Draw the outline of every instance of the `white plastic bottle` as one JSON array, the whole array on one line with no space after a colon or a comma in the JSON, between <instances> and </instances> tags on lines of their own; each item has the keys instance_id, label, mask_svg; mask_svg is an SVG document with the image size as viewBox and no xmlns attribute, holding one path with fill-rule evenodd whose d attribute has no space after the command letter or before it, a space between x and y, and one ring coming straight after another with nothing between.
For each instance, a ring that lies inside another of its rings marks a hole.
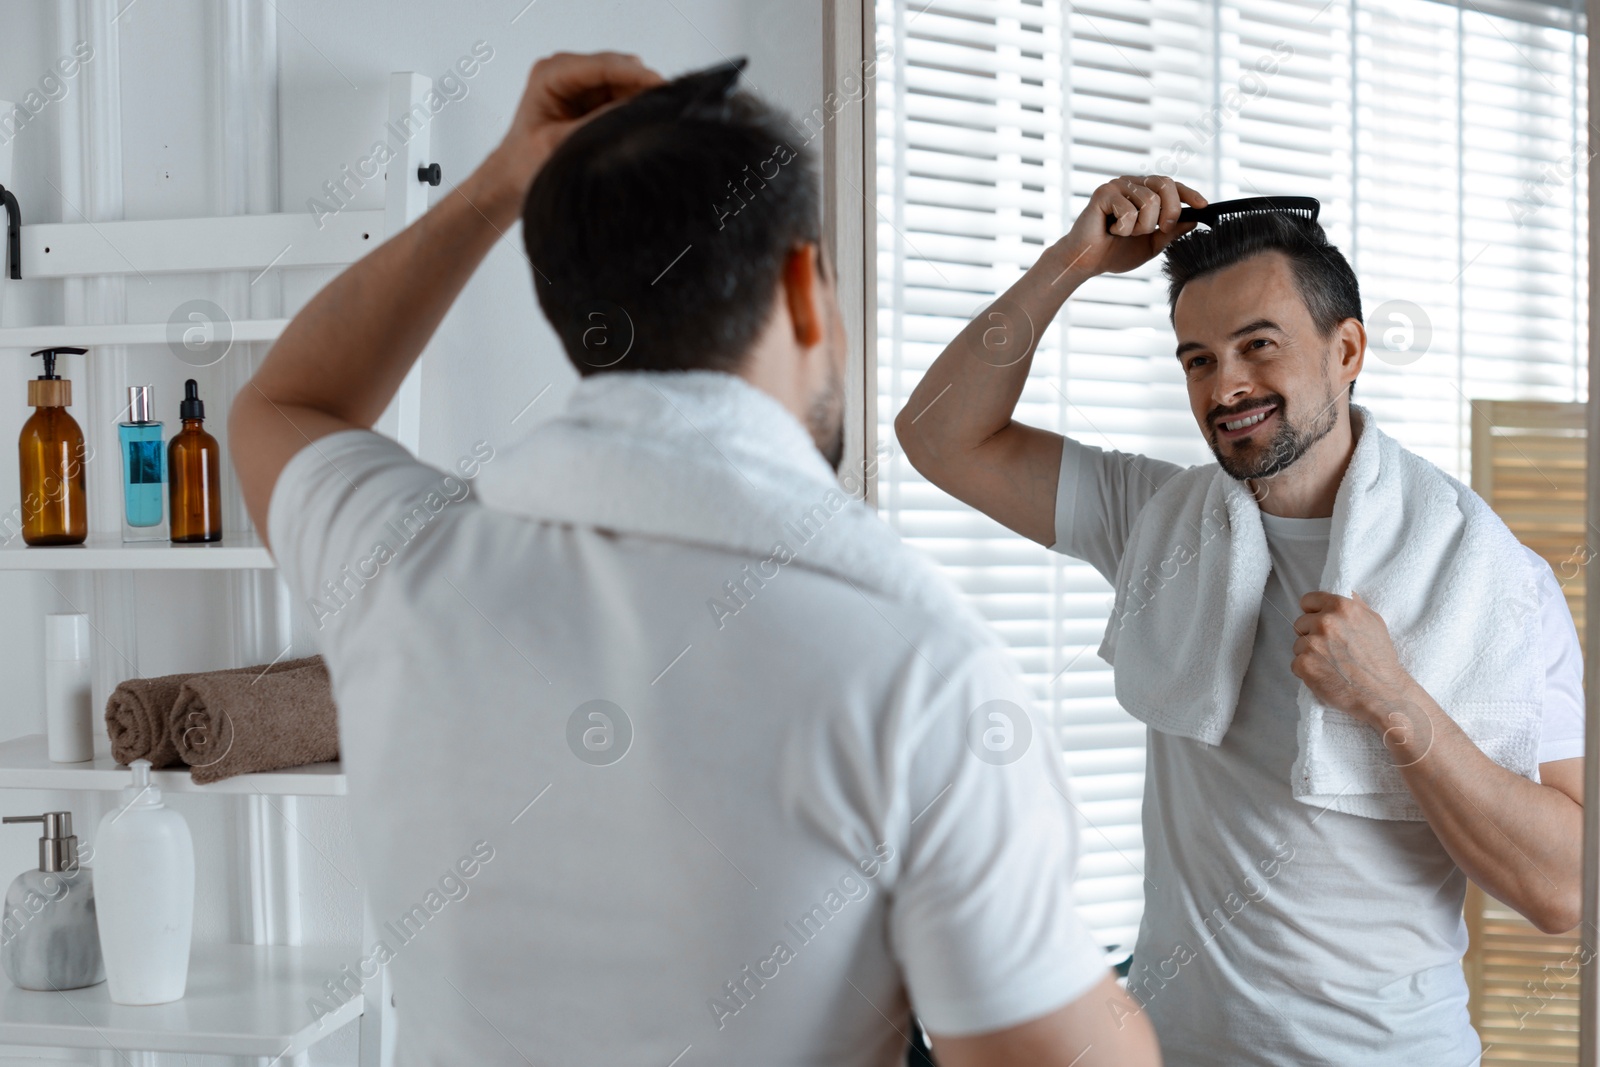
<instances>
[{"instance_id":1,"label":"white plastic bottle","mask_svg":"<svg viewBox=\"0 0 1600 1067\"><path fill-rule=\"evenodd\" d=\"M150 760L132 761L133 785L122 792L122 803L102 818L94 845L97 921L110 999L117 1004L144 1005L164 1003L181 999L185 992L192 936L195 875L192 836L182 815L165 807L159 788L150 782Z\"/></svg>"},{"instance_id":2,"label":"white plastic bottle","mask_svg":"<svg viewBox=\"0 0 1600 1067\"><path fill-rule=\"evenodd\" d=\"M90 676L90 630L88 617L83 614L51 614L46 616L45 643L45 686L48 758L54 762L82 762L93 759L93 734Z\"/></svg>"}]
</instances>

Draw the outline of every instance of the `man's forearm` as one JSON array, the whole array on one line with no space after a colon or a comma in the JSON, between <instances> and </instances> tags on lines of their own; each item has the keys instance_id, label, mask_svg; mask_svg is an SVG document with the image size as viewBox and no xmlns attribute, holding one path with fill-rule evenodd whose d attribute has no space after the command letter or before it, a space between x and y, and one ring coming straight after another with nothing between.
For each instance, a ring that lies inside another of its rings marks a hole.
<instances>
[{"instance_id":1,"label":"man's forearm","mask_svg":"<svg viewBox=\"0 0 1600 1067\"><path fill-rule=\"evenodd\" d=\"M1196 224L1177 222L1183 206L1204 207L1205 198L1165 176L1123 176L1098 186L1068 233L1045 250L1032 267L972 321L945 347L895 416L894 429L906 460L938 489L1047 548L1058 543L1055 505L1066 441L1062 433L1016 421L1013 416L1027 382L1037 344L1067 299L1086 279L1107 273L1126 273L1149 261ZM1108 227L1108 215L1119 220Z\"/></svg>"},{"instance_id":2,"label":"man's forearm","mask_svg":"<svg viewBox=\"0 0 1600 1067\"><path fill-rule=\"evenodd\" d=\"M1069 268L1071 259L1061 242L1047 252L986 310L969 322L934 362L909 397L897 429L902 442L908 449L919 443L936 451L966 449L981 443L1008 424L1024 388L1038 341L1073 291L1087 279ZM937 404L937 417L924 420L921 415Z\"/></svg>"},{"instance_id":3,"label":"man's forearm","mask_svg":"<svg viewBox=\"0 0 1600 1067\"><path fill-rule=\"evenodd\" d=\"M493 244L516 221L530 171L516 174L517 160L499 150L416 222L344 271L313 298L285 329L246 389L290 413L297 408L312 409L357 427L369 428L380 417L441 320Z\"/></svg>"},{"instance_id":4,"label":"man's forearm","mask_svg":"<svg viewBox=\"0 0 1600 1067\"><path fill-rule=\"evenodd\" d=\"M1492 762L1420 686L1415 686L1374 721L1403 777L1437 836L1460 868L1477 884L1548 932L1568 931L1580 921L1582 870L1582 807L1554 787L1533 782Z\"/></svg>"}]
</instances>

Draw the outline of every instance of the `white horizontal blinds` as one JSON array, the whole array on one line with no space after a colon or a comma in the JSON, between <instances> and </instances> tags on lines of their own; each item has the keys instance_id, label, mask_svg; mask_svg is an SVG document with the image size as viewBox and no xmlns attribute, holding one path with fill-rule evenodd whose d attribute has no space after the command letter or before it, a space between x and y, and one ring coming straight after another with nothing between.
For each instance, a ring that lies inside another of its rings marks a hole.
<instances>
[{"instance_id":1,"label":"white horizontal blinds","mask_svg":"<svg viewBox=\"0 0 1600 1067\"><path fill-rule=\"evenodd\" d=\"M1221 112L1217 179L1205 192L1214 199L1255 196L1308 195L1321 200L1320 222L1336 245L1346 242L1351 211L1351 117L1350 14L1347 0L1234 0L1218 8L1218 74L1213 106Z\"/></svg>"},{"instance_id":2,"label":"white horizontal blinds","mask_svg":"<svg viewBox=\"0 0 1600 1067\"><path fill-rule=\"evenodd\" d=\"M1514 18L1466 5L1461 13L1462 125L1461 239L1464 262L1460 283L1462 386L1465 396L1570 401L1582 397L1586 363L1585 312L1587 304L1586 85L1583 39L1574 32L1575 11L1536 3L1523 3ZM1469 469L1470 413L1465 398L1460 398L1460 469Z\"/></svg>"},{"instance_id":3,"label":"white horizontal blinds","mask_svg":"<svg viewBox=\"0 0 1600 1067\"><path fill-rule=\"evenodd\" d=\"M1090 0L1071 4L1067 21L1067 146L1070 202L1065 213L1069 227L1099 186L1116 176L1150 174L1153 159L1170 151L1179 134L1174 128L1211 81L1201 6L1169 0ZM1111 586L1091 565L1058 555L1053 561L1059 593L1054 601L1060 645L1050 697L1056 704L1061 741L1093 829L1087 833L1080 896L1107 943L1131 948L1143 907L1141 807L1144 779L1145 729L1116 702L1111 669L1097 654L1111 605ZM1185 464L1202 460L1180 386L1166 322L1158 262L1121 275L1097 277L1075 294L1058 319L1060 363L1035 362L1034 373L1049 388L1060 416L1041 423L1089 445L1157 456Z\"/></svg>"},{"instance_id":4,"label":"white horizontal blinds","mask_svg":"<svg viewBox=\"0 0 1600 1067\"><path fill-rule=\"evenodd\" d=\"M1356 228L1349 248L1361 283L1370 336L1390 335L1411 349L1385 358L1378 346L1369 352L1357 393L1407 446L1461 478L1470 467L1470 398L1575 400L1583 396L1587 315L1585 37L1570 8L1537 3L1459 6L1424 0L1357 0L1354 16ZM1414 303L1419 313L1390 301Z\"/></svg>"},{"instance_id":5,"label":"white horizontal blinds","mask_svg":"<svg viewBox=\"0 0 1600 1067\"><path fill-rule=\"evenodd\" d=\"M1354 175L1357 204L1353 239L1342 246L1357 272L1370 343L1355 400L1370 407L1393 437L1458 477L1462 477L1460 368L1459 307L1461 184L1461 62L1460 11L1453 5L1421 0L1390 0L1384 3L1358 3L1354 13L1353 63L1356 79Z\"/></svg>"},{"instance_id":6,"label":"white horizontal blinds","mask_svg":"<svg viewBox=\"0 0 1600 1067\"><path fill-rule=\"evenodd\" d=\"M1194 176L1195 164L1177 165L1195 153L1204 154L1211 136L1203 128L1215 77L1211 49L1211 14L1207 4L1171 0L1090 0L1070 5L1068 143L1072 200L1067 214L1070 226L1097 187L1119 175L1143 175L1157 169ZM1066 399L1063 432L1077 440L1106 449L1141 452L1188 465L1209 458L1197 437L1172 349L1158 260L1125 274L1101 276L1086 284L1066 307L1060 319L1066 353L1060 384ZM1105 696L1112 712L1109 668L1091 651L1074 667L1104 676L1077 680L1095 687L1093 701ZM1073 579L1076 589L1109 593L1109 586L1085 566Z\"/></svg>"},{"instance_id":7,"label":"white horizontal blinds","mask_svg":"<svg viewBox=\"0 0 1600 1067\"><path fill-rule=\"evenodd\" d=\"M932 3L880 0L879 40L894 44L893 62L880 64L878 138L880 336L878 414L882 439L893 440L893 419L924 372L953 337L1064 232L1068 166L1064 141L1064 10L1060 1L938 0ZM1075 797L1085 822L1077 892L1087 918L1106 944L1131 942L1142 901L1138 826L1142 740L1111 696L1108 671L1086 695L1056 677L1088 645L1091 654L1076 665L1104 667L1092 654L1104 625L1103 584L1086 589L1081 566L1011 533L927 483L896 454L884 465L879 497L882 514L915 546L931 555L1005 638L1040 702L1042 717L1059 724L1066 704L1095 705L1088 717L1070 708L1065 726ZM1061 428L1060 337L1056 330L1045 335L1017 415L1033 425Z\"/></svg>"}]
</instances>

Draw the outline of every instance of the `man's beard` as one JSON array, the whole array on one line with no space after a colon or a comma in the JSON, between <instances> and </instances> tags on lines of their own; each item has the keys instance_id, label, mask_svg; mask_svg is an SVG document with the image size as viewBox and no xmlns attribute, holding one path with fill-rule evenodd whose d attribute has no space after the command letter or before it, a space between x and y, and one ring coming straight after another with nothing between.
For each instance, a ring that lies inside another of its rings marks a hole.
<instances>
[{"instance_id":1,"label":"man's beard","mask_svg":"<svg viewBox=\"0 0 1600 1067\"><path fill-rule=\"evenodd\" d=\"M1338 415L1336 397L1330 392L1310 426L1299 427L1292 423L1284 399L1280 396L1273 401L1277 407L1277 431L1269 442L1253 444L1249 449L1225 455L1213 432L1211 448L1222 470L1238 481L1268 478L1288 468L1337 425Z\"/></svg>"},{"instance_id":2,"label":"man's beard","mask_svg":"<svg viewBox=\"0 0 1600 1067\"><path fill-rule=\"evenodd\" d=\"M844 427L843 420L844 392L842 375L831 362L827 384L813 399L808 412L807 427L819 450L831 468L837 473L842 462L844 449Z\"/></svg>"}]
</instances>

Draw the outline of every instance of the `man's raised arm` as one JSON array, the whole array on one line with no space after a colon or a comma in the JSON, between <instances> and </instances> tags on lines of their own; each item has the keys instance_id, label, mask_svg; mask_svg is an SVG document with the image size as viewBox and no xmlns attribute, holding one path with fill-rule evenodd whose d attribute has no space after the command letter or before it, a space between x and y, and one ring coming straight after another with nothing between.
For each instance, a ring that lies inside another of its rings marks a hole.
<instances>
[{"instance_id":1,"label":"man's raised arm","mask_svg":"<svg viewBox=\"0 0 1600 1067\"><path fill-rule=\"evenodd\" d=\"M1012 417L1026 381L1039 338L1076 287L1097 274L1128 272L1150 259L1194 225L1176 222L1182 206L1205 206L1203 196L1166 176L1120 177L1100 186L1069 232L1046 251L1020 279L962 330L929 369L895 419L896 434L909 462L935 485L1013 530L1047 547L1055 543L1055 499L1063 442L1061 435L1015 422ZM1108 228L1106 218L1114 214L1118 221Z\"/></svg>"},{"instance_id":2,"label":"man's raised arm","mask_svg":"<svg viewBox=\"0 0 1600 1067\"><path fill-rule=\"evenodd\" d=\"M297 451L317 438L351 428L370 428L381 415L453 302L494 243L514 224L537 171L567 133L605 107L663 80L632 55L559 53L535 63L509 133L478 169L419 219L336 277L294 317L253 377L235 396L228 423L232 455L246 507L264 543L267 537L267 511L278 476Z\"/></svg>"}]
</instances>

